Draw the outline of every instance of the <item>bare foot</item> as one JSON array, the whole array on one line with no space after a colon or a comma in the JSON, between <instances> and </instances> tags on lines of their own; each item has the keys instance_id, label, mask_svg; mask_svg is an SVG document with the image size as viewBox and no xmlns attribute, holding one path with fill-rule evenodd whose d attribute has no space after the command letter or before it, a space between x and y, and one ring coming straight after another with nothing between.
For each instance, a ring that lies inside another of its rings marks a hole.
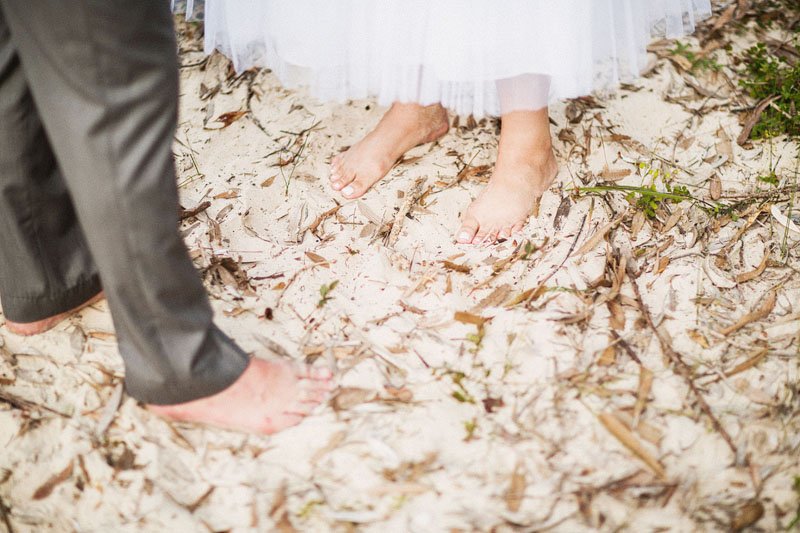
<instances>
[{"instance_id":1,"label":"bare foot","mask_svg":"<svg viewBox=\"0 0 800 533\"><path fill-rule=\"evenodd\" d=\"M525 223L530 216L535 202L552 183L557 173L558 167L552 151L544 164L532 164L520 161L505 163L501 166L499 160L490 182L469 207L464 215L457 239L458 243L471 244L493 243L499 239L506 239L523 228Z\"/></svg>"},{"instance_id":2,"label":"bare foot","mask_svg":"<svg viewBox=\"0 0 800 533\"><path fill-rule=\"evenodd\" d=\"M297 366L281 361L269 361L253 358L244 373L231 386L212 396L176 405L147 405L148 410L173 421L194 422L228 429L265 434L271 434L300 423L316 406L327 400L332 387L332 373L326 369L313 369L307 366Z\"/></svg>"},{"instance_id":3,"label":"bare foot","mask_svg":"<svg viewBox=\"0 0 800 533\"><path fill-rule=\"evenodd\" d=\"M533 112L525 111L513 112L503 116L502 129L497 162L490 182L469 207L462 218L462 224L456 236L457 243L470 244L493 243L500 238L506 239L516 232L521 230L531 214L536 201L549 188L556 176L558 167L550 140L548 116L545 109Z\"/></svg>"},{"instance_id":4,"label":"bare foot","mask_svg":"<svg viewBox=\"0 0 800 533\"><path fill-rule=\"evenodd\" d=\"M24 336L30 336L40 334L50 330L56 326L62 321L85 308L94 304L104 298L104 294L102 291L86 302L77 307L65 312L39 321L27 323L18 323L7 320L5 324L9 331L17 335Z\"/></svg>"},{"instance_id":5,"label":"bare foot","mask_svg":"<svg viewBox=\"0 0 800 533\"><path fill-rule=\"evenodd\" d=\"M437 140L446 134L449 128L447 111L439 104L425 107L415 104L395 103L383 117L375 129L345 152L334 157L331 162L331 185L334 190L340 191L344 197L350 199L360 197L375 183L384 177L404 153L416 146Z\"/></svg>"}]
</instances>

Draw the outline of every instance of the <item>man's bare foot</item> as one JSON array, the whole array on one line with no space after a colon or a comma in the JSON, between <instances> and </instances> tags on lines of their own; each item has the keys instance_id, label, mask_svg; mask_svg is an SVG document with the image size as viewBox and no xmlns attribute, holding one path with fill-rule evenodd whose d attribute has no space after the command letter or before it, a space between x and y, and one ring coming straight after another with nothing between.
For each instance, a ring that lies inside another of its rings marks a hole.
<instances>
[{"instance_id":1,"label":"man's bare foot","mask_svg":"<svg viewBox=\"0 0 800 533\"><path fill-rule=\"evenodd\" d=\"M503 115L497 162L490 182L475 201L471 204L462 218L462 224L456 236L457 242L467 244L493 243L499 238L508 238L514 233L521 230L532 212L536 201L549 188L556 176L558 167L552 148L550 136L548 110L544 108L536 111L515 111Z\"/></svg>"},{"instance_id":2,"label":"man's bare foot","mask_svg":"<svg viewBox=\"0 0 800 533\"><path fill-rule=\"evenodd\" d=\"M316 369L306 366L296 366L282 361L269 361L253 358L244 373L231 386L212 396L176 405L147 405L149 410L169 420L200 423L227 429L266 434L271 434L300 423L315 407L327 400L332 388L332 373L326 369Z\"/></svg>"},{"instance_id":3,"label":"man's bare foot","mask_svg":"<svg viewBox=\"0 0 800 533\"><path fill-rule=\"evenodd\" d=\"M446 134L450 126L446 110L439 104L424 107L417 104L395 103L383 117L375 129L345 152L333 157L331 164L331 185L334 190L340 191L345 198L352 199L362 196L372 185L384 177L404 153L416 146L437 140Z\"/></svg>"},{"instance_id":4,"label":"man's bare foot","mask_svg":"<svg viewBox=\"0 0 800 533\"><path fill-rule=\"evenodd\" d=\"M7 320L5 324L8 330L16 335L25 336L37 335L50 330L70 316L98 302L105 297L103 291L77 307L63 313L39 321L27 323L18 323Z\"/></svg>"}]
</instances>

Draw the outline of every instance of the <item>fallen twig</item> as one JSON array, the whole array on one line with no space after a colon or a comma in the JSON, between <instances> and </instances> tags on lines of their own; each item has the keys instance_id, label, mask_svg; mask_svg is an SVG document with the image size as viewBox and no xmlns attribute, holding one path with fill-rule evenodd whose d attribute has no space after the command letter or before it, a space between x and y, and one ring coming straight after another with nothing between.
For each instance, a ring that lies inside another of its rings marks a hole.
<instances>
[{"instance_id":1,"label":"fallen twig","mask_svg":"<svg viewBox=\"0 0 800 533\"><path fill-rule=\"evenodd\" d=\"M17 396L7 391L0 389L0 401L3 401L18 409L26 411L32 411L42 410L67 418L71 418L71 415L41 404L38 404Z\"/></svg>"},{"instance_id":2,"label":"fallen twig","mask_svg":"<svg viewBox=\"0 0 800 533\"><path fill-rule=\"evenodd\" d=\"M10 507L7 507L1 497L0 500L0 519L2 519L8 533L14 533L14 529L11 523L9 515Z\"/></svg>"},{"instance_id":3,"label":"fallen twig","mask_svg":"<svg viewBox=\"0 0 800 533\"><path fill-rule=\"evenodd\" d=\"M418 178L415 182L411 189L407 194L404 202L396 214L386 242L387 246L393 246L396 242L403 227L404 220L414 206L424 194L422 188L425 182L425 178Z\"/></svg>"},{"instance_id":4,"label":"fallen twig","mask_svg":"<svg viewBox=\"0 0 800 533\"><path fill-rule=\"evenodd\" d=\"M691 369L685 362L682 356L674 350L669 342L655 324L651 315L641 296L631 258L628 262L628 274L638 307L647 324L658 340L663 354L670 360L676 373L685 380L696 400L702 412L707 416L715 430L720 434L736 457L738 457L738 449L730 435L714 414L704 397L694 382Z\"/></svg>"}]
</instances>

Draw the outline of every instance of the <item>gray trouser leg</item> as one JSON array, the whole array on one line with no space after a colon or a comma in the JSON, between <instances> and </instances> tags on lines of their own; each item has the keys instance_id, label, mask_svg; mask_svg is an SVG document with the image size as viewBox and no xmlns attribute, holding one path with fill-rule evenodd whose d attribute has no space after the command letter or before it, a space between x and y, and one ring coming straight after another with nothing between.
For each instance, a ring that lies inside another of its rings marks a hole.
<instances>
[{"instance_id":1,"label":"gray trouser leg","mask_svg":"<svg viewBox=\"0 0 800 533\"><path fill-rule=\"evenodd\" d=\"M178 82L174 35L168 2L160 0L0 0L0 17L10 29L9 53L16 54L39 117L61 172L89 251L98 269L113 317L126 370L126 386L131 395L144 402L158 404L179 403L217 393L235 381L249 363L245 354L213 325L208 300L177 231L177 195L171 148L176 123ZM31 143L0 128L1 144L19 152L36 152ZM47 254L64 235L43 235L38 259ZM28 222L23 216L7 223L23 226ZM5 255L5 237L0 235L0 255ZM4 277L25 276L12 268ZM5 89L0 88L0 98L5 99ZM0 77L0 86L10 82ZM18 106L3 103L13 111ZM90 265L84 275L92 275Z\"/></svg>"},{"instance_id":2,"label":"gray trouser leg","mask_svg":"<svg viewBox=\"0 0 800 533\"><path fill-rule=\"evenodd\" d=\"M79 225L61 173L40 120L6 25L0 16L0 295L6 317L16 322L32 322L62 313L82 304L100 291L99 276Z\"/></svg>"}]
</instances>

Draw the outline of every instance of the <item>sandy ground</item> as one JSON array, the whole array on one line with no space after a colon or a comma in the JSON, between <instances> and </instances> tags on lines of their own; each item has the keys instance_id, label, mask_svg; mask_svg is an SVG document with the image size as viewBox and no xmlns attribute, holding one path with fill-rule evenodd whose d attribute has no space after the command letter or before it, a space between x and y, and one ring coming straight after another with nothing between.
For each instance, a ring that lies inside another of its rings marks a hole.
<instances>
[{"instance_id":1,"label":"sandy ground","mask_svg":"<svg viewBox=\"0 0 800 533\"><path fill-rule=\"evenodd\" d=\"M613 95L551 108L561 172L521 237L480 249L452 243L460 214L483 185L496 152L496 122L464 119L439 143L416 149L362 200L342 202L327 186L327 160L367 131L384 111L368 101L318 103L302 91L285 90L268 71L234 75L219 55L204 61L194 27L182 25L182 118L175 143L183 208L209 207L182 222L181 231L207 284L221 326L254 354L302 359L335 367L342 388L331 403L297 427L269 439L164 422L121 393L122 368L105 302L36 339L22 339L0 327L0 528L16 531L413 531L724 531L751 524L751 531L781 531L797 515L799 501L793 485L800 474L800 410L798 406L799 238L772 214L772 203L785 210L789 195L774 193L797 183L798 146L785 140L739 146L738 98L720 74L696 78L717 96L702 96L686 82L694 80L674 61L659 59L647 77ZM766 199L738 209L739 217L713 218L688 202L664 205L650 221L616 192L579 196L574 188L597 184L642 185L657 168L702 199L742 195ZM773 167L782 181L777 189L756 180ZM323 300L320 290L338 281Z\"/></svg>"}]
</instances>

